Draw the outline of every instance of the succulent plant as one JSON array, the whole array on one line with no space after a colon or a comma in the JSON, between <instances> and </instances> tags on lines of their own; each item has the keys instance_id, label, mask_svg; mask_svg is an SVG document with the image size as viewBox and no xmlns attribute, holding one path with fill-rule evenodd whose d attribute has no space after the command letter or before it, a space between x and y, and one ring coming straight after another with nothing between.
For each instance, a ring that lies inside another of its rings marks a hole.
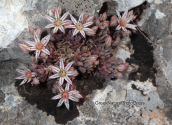
<instances>
[{"instance_id":1,"label":"succulent plant","mask_svg":"<svg viewBox=\"0 0 172 125\"><path fill-rule=\"evenodd\" d=\"M118 21L119 25L117 26L116 30L120 30L121 28L125 31L127 31L126 27L127 28L128 28L136 30L135 26L136 28L136 25L131 24L127 24L134 18L134 14L133 16L131 11L128 15L128 10L126 10L122 16L122 18L118 11L117 10L118 18L119 18Z\"/></svg>"},{"instance_id":2,"label":"succulent plant","mask_svg":"<svg viewBox=\"0 0 172 125\"><path fill-rule=\"evenodd\" d=\"M68 63L66 67L64 67L63 59L60 59L60 67L58 68L54 66L51 66L52 70L53 70L57 73L53 75L48 78L51 79L59 78L59 85L60 87L63 83L65 79L69 84L73 85L72 84L72 82L69 77L70 76L77 76L78 74L78 72L76 70L72 71L69 70L71 67L73 63L74 62L70 62L69 65Z\"/></svg>"},{"instance_id":3,"label":"succulent plant","mask_svg":"<svg viewBox=\"0 0 172 125\"><path fill-rule=\"evenodd\" d=\"M59 90L60 94L56 95L57 96L52 97L52 100L60 99L60 101L58 103L57 107L61 106L63 104L63 102L68 110L69 110L69 99L73 101L78 102L79 100L79 98L83 98L81 94L79 94L79 91L75 90L69 91L69 87L70 85L71 84L67 83L65 89L65 90L60 86L59 85Z\"/></svg>"},{"instance_id":4,"label":"succulent plant","mask_svg":"<svg viewBox=\"0 0 172 125\"><path fill-rule=\"evenodd\" d=\"M25 43L26 43L32 47L28 48L29 51L36 51L35 57L36 59L37 60L39 56L41 51L47 54L47 55L51 55L50 54L49 50L45 48L45 47L49 41L50 37L50 35L45 36L40 42L40 40L36 32L34 34L34 38L36 42L25 41Z\"/></svg>"},{"instance_id":5,"label":"succulent plant","mask_svg":"<svg viewBox=\"0 0 172 125\"><path fill-rule=\"evenodd\" d=\"M58 94L51 99L60 99L60 100L57 106L61 106L64 103L68 110L69 108L69 99L78 102L82 95L76 89L76 84L73 82L78 73L81 73L86 75L98 73L105 77L107 79L122 78L122 74L121 72L125 71L129 72L134 69L127 63L123 63L123 61L113 56L116 46L120 43L122 38L127 37L131 34L131 31L127 29L135 29L136 25L128 24L131 20L133 20L137 17L133 15L133 11L125 11L122 17L120 15L117 11L118 17L114 14L109 21L107 17L106 13L101 14L100 17L95 20L94 21L95 15L91 15L82 13L79 17L78 22L68 11L61 17L62 11L61 6L55 9L51 8L52 13L55 17L55 19L47 15L46 16L47 19L53 23L44 27L46 28L50 28L51 35L42 36L42 31L39 26L35 31L33 27L29 28L30 33L33 35L36 42L25 41L26 44L18 43L19 46L24 53L28 53L32 55L31 57L32 65L31 70L23 66L23 70L18 69L16 70L23 75L15 79L24 79L20 85L21 85L27 82L31 82L31 85L37 85L47 81L51 79L58 79L52 88L52 93ZM65 20L69 14L71 19L72 20ZM50 41L50 36L54 37ZM36 50L36 53L31 52ZM40 39L43 37L41 41ZM63 89L65 86L65 90Z\"/></svg>"},{"instance_id":6,"label":"succulent plant","mask_svg":"<svg viewBox=\"0 0 172 125\"><path fill-rule=\"evenodd\" d=\"M41 64L42 65L37 65L37 68L35 72L36 72L38 78L37 79L41 82L45 82L47 80L48 76L49 72L50 74L51 69L49 67L45 67L45 66Z\"/></svg>"},{"instance_id":7,"label":"succulent plant","mask_svg":"<svg viewBox=\"0 0 172 125\"><path fill-rule=\"evenodd\" d=\"M70 20L66 20L64 19L68 16L69 12L67 12L60 18L61 13L58 12L61 12L61 6L59 6L55 11L55 19L54 19L51 17L47 15L46 16L47 19L53 23L48 25L44 28L50 28L54 27L53 33L56 33L58 30L59 28L64 34L65 32L64 25L66 25L70 24L71 21Z\"/></svg>"},{"instance_id":8,"label":"succulent plant","mask_svg":"<svg viewBox=\"0 0 172 125\"><path fill-rule=\"evenodd\" d=\"M49 42L47 46L47 48L50 52L50 55L43 55L47 57L45 57L45 62L49 63L50 64L54 63L58 61L60 55L60 51L56 49L56 48L52 42ZM42 58L43 60L43 57Z\"/></svg>"},{"instance_id":9,"label":"succulent plant","mask_svg":"<svg viewBox=\"0 0 172 125\"><path fill-rule=\"evenodd\" d=\"M85 41L84 37L78 34L77 33L74 37L73 34L74 30L69 30L68 34L67 34L66 38L70 45L70 48L74 50L75 50L83 45L84 45Z\"/></svg>"},{"instance_id":10,"label":"succulent plant","mask_svg":"<svg viewBox=\"0 0 172 125\"><path fill-rule=\"evenodd\" d=\"M132 71L133 68L127 64L123 64L123 61L114 57L112 57L110 58L104 62L104 64L98 68L100 74L106 78L108 79L117 78L122 78L122 76L121 72L125 71L129 70L127 71Z\"/></svg>"},{"instance_id":11,"label":"succulent plant","mask_svg":"<svg viewBox=\"0 0 172 125\"><path fill-rule=\"evenodd\" d=\"M91 54L92 52L93 54L98 56L98 60L100 61L100 64L103 64L105 60L107 60L110 56L111 58L111 52L112 48L111 47L107 48L106 49L105 44L101 44L91 50Z\"/></svg>"},{"instance_id":12,"label":"succulent plant","mask_svg":"<svg viewBox=\"0 0 172 125\"><path fill-rule=\"evenodd\" d=\"M95 44L97 44L104 43L106 39L106 36L107 38L110 34L109 28L105 28L107 29L101 29L97 30L97 33L93 36L92 37L93 40Z\"/></svg>"},{"instance_id":13,"label":"succulent plant","mask_svg":"<svg viewBox=\"0 0 172 125\"><path fill-rule=\"evenodd\" d=\"M80 16L78 21L76 21L76 19L71 15L70 14L71 19L74 24L75 25L69 25L65 27L68 28L74 28L75 29L73 33L73 37L75 35L79 32L81 33L84 38L85 38L85 32L89 32L90 33L95 34L92 29L88 28L86 28L94 23L90 21L86 23L83 23L83 14L84 16L83 12Z\"/></svg>"},{"instance_id":14,"label":"succulent plant","mask_svg":"<svg viewBox=\"0 0 172 125\"><path fill-rule=\"evenodd\" d=\"M82 51L75 55L75 66L79 68L77 69L79 69L81 73L89 73L93 72L96 67L99 63L99 60L98 62L97 57L99 56L91 54L91 51L83 50L85 51Z\"/></svg>"},{"instance_id":15,"label":"succulent plant","mask_svg":"<svg viewBox=\"0 0 172 125\"><path fill-rule=\"evenodd\" d=\"M22 75L16 78L17 79L25 79L19 84L22 85L27 82L28 84L32 79L32 78L36 76L36 73L35 72L31 72L31 70L27 68L23 65L22 66L23 70L19 69L16 69L16 71L22 74Z\"/></svg>"}]
</instances>

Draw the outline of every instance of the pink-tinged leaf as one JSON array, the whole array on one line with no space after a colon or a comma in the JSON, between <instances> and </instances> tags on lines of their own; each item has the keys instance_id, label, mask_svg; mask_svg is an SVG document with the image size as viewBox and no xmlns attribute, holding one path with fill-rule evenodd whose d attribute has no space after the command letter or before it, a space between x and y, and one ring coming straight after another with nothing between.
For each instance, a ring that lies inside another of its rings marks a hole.
<instances>
[{"instance_id":1,"label":"pink-tinged leaf","mask_svg":"<svg viewBox=\"0 0 172 125\"><path fill-rule=\"evenodd\" d=\"M95 31L93 32L97 32L98 28L98 26L95 26L91 28Z\"/></svg>"},{"instance_id":2,"label":"pink-tinged leaf","mask_svg":"<svg viewBox=\"0 0 172 125\"><path fill-rule=\"evenodd\" d=\"M14 79L24 79L26 77L23 75L21 76L20 76Z\"/></svg>"},{"instance_id":3,"label":"pink-tinged leaf","mask_svg":"<svg viewBox=\"0 0 172 125\"><path fill-rule=\"evenodd\" d=\"M58 19L59 19L59 16L58 9L56 9L55 14L55 18Z\"/></svg>"},{"instance_id":4,"label":"pink-tinged leaf","mask_svg":"<svg viewBox=\"0 0 172 125\"><path fill-rule=\"evenodd\" d=\"M67 99L65 99L64 102L67 109L69 110L69 100Z\"/></svg>"},{"instance_id":5,"label":"pink-tinged leaf","mask_svg":"<svg viewBox=\"0 0 172 125\"><path fill-rule=\"evenodd\" d=\"M121 28L121 26L119 24L116 28L116 30L120 30Z\"/></svg>"},{"instance_id":6,"label":"pink-tinged leaf","mask_svg":"<svg viewBox=\"0 0 172 125\"><path fill-rule=\"evenodd\" d=\"M122 78L123 77L121 73L119 71L117 74L117 78Z\"/></svg>"},{"instance_id":7,"label":"pink-tinged leaf","mask_svg":"<svg viewBox=\"0 0 172 125\"><path fill-rule=\"evenodd\" d=\"M64 26L60 26L59 28L65 35L65 31L63 27Z\"/></svg>"},{"instance_id":8,"label":"pink-tinged leaf","mask_svg":"<svg viewBox=\"0 0 172 125\"><path fill-rule=\"evenodd\" d=\"M61 94L60 94L58 95L57 95L51 98L53 100L60 99L61 98Z\"/></svg>"},{"instance_id":9,"label":"pink-tinged leaf","mask_svg":"<svg viewBox=\"0 0 172 125\"><path fill-rule=\"evenodd\" d=\"M74 72L73 76L77 76L79 73L78 74L77 70L72 71Z\"/></svg>"},{"instance_id":10,"label":"pink-tinged leaf","mask_svg":"<svg viewBox=\"0 0 172 125\"><path fill-rule=\"evenodd\" d=\"M34 34L34 30L32 26L30 26L29 31L33 36Z\"/></svg>"},{"instance_id":11,"label":"pink-tinged leaf","mask_svg":"<svg viewBox=\"0 0 172 125\"><path fill-rule=\"evenodd\" d=\"M82 13L79 18L79 21L77 22L83 22L83 15L85 14Z\"/></svg>"},{"instance_id":12,"label":"pink-tinged leaf","mask_svg":"<svg viewBox=\"0 0 172 125\"><path fill-rule=\"evenodd\" d=\"M34 32L34 38L37 44L37 42L40 42L40 38L39 40L38 36L36 32Z\"/></svg>"},{"instance_id":13,"label":"pink-tinged leaf","mask_svg":"<svg viewBox=\"0 0 172 125\"><path fill-rule=\"evenodd\" d=\"M30 77L27 82L28 84L31 80L31 79Z\"/></svg>"},{"instance_id":14,"label":"pink-tinged leaf","mask_svg":"<svg viewBox=\"0 0 172 125\"><path fill-rule=\"evenodd\" d=\"M36 55L35 56L36 60L37 60L40 54L40 50L36 50Z\"/></svg>"},{"instance_id":15,"label":"pink-tinged leaf","mask_svg":"<svg viewBox=\"0 0 172 125\"><path fill-rule=\"evenodd\" d=\"M59 72L60 70L60 69L54 66L51 66L52 70L56 71L54 72Z\"/></svg>"},{"instance_id":16,"label":"pink-tinged leaf","mask_svg":"<svg viewBox=\"0 0 172 125\"><path fill-rule=\"evenodd\" d=\"M34 42L26 41L24 42L31 46L35 46L35 43Z\"/></svg>"},{"instance_id":17,"label":"pink-tinged leaf","mask_svg":"<svg viewBox=\"0 0 172 125\"><path fill-rule=\"evenodd\" d=\"M70 25L66 26L66 28L76 28L76 26L74 25Z\"/></svg>"},{"instance_id":18,"label":"pink-tinged leaf","mask_svg":"<svg viewBox=\"0 0 172 125\"><path fill-rule=\"evenodd\" d=\"M89 36L94 36L96 33L93 31L89 31L85 33Z\"/></svg>"},{"instance_id":19,"label":"pink-tinged leaf","mask_svg":"<svg viewBox=\"0 0 172 125\"><path fill-rule=\"evenodd\" d=\"M25 71L20 69L16 69L16 71L22 74L25 74Z\"/></svg>"},{"instance_id":20,"label":"pink-tinged leaf","mask_svg":"<svg viewBox=\"0 0 172 125\"><path fill-rule=\"evenodd\" d=\"M35 51L37 49L35 47L31 47L27 49L30 51Z\"/></svg>"},{"instance_id":21,"label":"pink-tinged leaf","mask_svg":"<svg viewBox=\"0 0 172 125\"><path fill-rule=\"evenodd\" d=\"M95 61L94 64L97 65L99 64L99 61Z\"/></svg>"},{"instance_id":22,"label":"pink-tinged leaf","mask_svg":"<svg viewBox=\"0 0 172 125\"><path fill-rule=\"evenodd\" d=\"M110 35L105 39L105 43L106 47L110 47L110 46L112 42L112 37Z\"/></svg>"},{"instance_id":23,"label":"pink-tinged leaf","mask_svg":"<svg viewBox=\"0 0 172 125\"><path fill-rule=\"evenodd\" d=\"M105 21L107 19L107 15L105 11L102 16L103 21Z\"/></svg>"},{"instance_id":24,"label":"pink-tinged leaf","mask_svg":"<svg viewBox=\"0 0 172 125\"><path fill-rule=\"evenodd\" d=\"M117 20L119 19L115 16L117 15L113 15L111 18L111 21L116 20Z\"/></svg>"},{"instance_id":25,"label":"pink-tinged leaf","mask_svg":"<svg viewBox=\"0 0 172 125\"><path fill-rule=\"evenodd\" d=\"M81 31L80 32L85 39L85 32L83 30Z\"/></svg>"},{"instance_id":26,"label":"pink-tinged leaf","mask_svg":"<svg viewBox=\"0 0 172 125\"><path fill-rule=\"evenodd\" d=\"M132 10L128 12L127 17L129 17L133 15L133 10Z\"/></svg>"},{"instance_id":27,"label":"pink-tinged leaf","mask_svg":"<svg viewBox=\"0 0 172 125\"><path fill-rule=\"evenodd\" d=\"M51 11L53 14L54 16L55 14L55 10L52 6Z\"/></svg>"},{"instance_id":28,"label":"pink-tinged leaf","mask_svg":"<svg viewBox=\"0 0 172 125\"><path fill-rule=\"evenodd\" d=\"M114 46L118 45L121 41L119 37L117 37L115 41L112 42L112 46Z\"/></svg>"},{"instance_id":29,"label":"pink-tinged leaf","mask_svg":"<svg viewBox=\"0 0 172 125\"><path fill-rule=\"evenodd\" d=\"M92 29L87 29L89 28L85 29L87 28L82 29L87 32L85 33L89 36L93 36L95 33L96 32Z\"/></svg>"},{"instance_id":30,"label":"pink-tinged leaf","mask_svg":"<svg viewBox=\"0 0 172 125\"><path fill-rule=\"evenodd\" d=\"M22 68L26 71L30 71L31 73L30 69L26 68L23 64L21 64L21 68Z\"/></svg>"},{"instance_id":31,"label":"pink-tinged leaf","mask_svg":"<svg viewBox=\"0 0 172 125\"><path fill-rule=\"evenodd\" d=\"M79 73L75 70L73 71L68 71L67 74L69 76L73 75L71 76L77 76Z\"/></svg>"},{"instance_id":32,"label":"pink-tinged leaf","mask_svg":"<svg viewBox=\"0 0 172 125\"><path fill-rule=\"evenodd\" d=\"M76 19L70 14L70 16L72 21L76 26L77 22Z\"/></svg>"},{"instance_id":33,"label":"pink-tinged leaf","mask_svg":"<svg viewBox=\"0 0 172 125\"><path fill-rule=\"evenodd\" d=\"M85 35L92 36L95 34L94 32L90 33L92 32L84 32L87 34Z\"/></svg>"},{"instance_id":34,"label":"pink-tinged leaf","mask_svg":"<svg viewBox=\"0 0 172 125\"><path fill-rule=\"evenodd\" d=\"M29 53L29 46L26 46L28 45L18 43L18 45L24 53Z\"/></svg>"},{"instance_id":35,"label":"pink-tinged leaf","mask_svg":"<svg viewBox=\"0 0 172 125\"><path fill-rule=\"evenodd\" d=\"M74 36L80 31L76 29L75 29L73 33L73 37Z\"/></svg>"},{"instance_id":36,"label":"pink-tinged leaf","mask_svg":"<svg viewBox=\"0 0 172 125\"><path fill-rule=\"evenodd\" d=\"M97 60L98 56L99 55L94 55L90 56L88 59L87 58L88 62L95 62Z\"/></svg>"},{"instance_id":37,"label":"pink-tinged leaf","mask_svg":"<svg viewBox=\"0 0 172 125\"><path fill-rule=\"evenodd\" d=\"M90 22L94 19L95 15L93 15L89 16L86 20L86 22Z\"/></svg>"},{"instance_id":38,"label":"pink-tinged leaf","mask_svg":"<svg viewBox=\"0 0 172 125\"><path fill-rule=\"evenodd\" d=\"M127 66L123 64L121 64L117 66L117 70L121 72L126 70L127 68Z\"/></svg>"},{"instance_id":39,"label":"pink-tinged leaf","mask_svg":"<svg viewBox=\"0 0 172 125\"><path fill-rule=\"evenodd\" d=\"M58 27L56 26L53 30L53 34L57 32L58 31Z\"/></svg>"},{"instance_id":40,"label":"pink-tinged leaf","mask_svg":"<svg viewBox=\"0 0 172 125\"><path fill-rule=\"evenodd\" d=\"M128 10L126 10L122 16L122 18L120 19L125 20L127 16Z\"/></svg>"},{"instance_id":41,"label":"pink-tinged leaf","mask_svg":"<svg viewBox=\"0 0 172 125\"><path fill-rule=\"evenodd\" d=\"M36 76L37 75L36 72L32 72L32 77Z\"/></svg>"},{"instance_id":42,"label":"pink-tinged leaf","mask_svg":"<svg viewBox=\"0 0 172 125\"><path fill-rule=\"evenodd\" d=\"M110 26L117 26L118 22L118 20L111 20L110 22Z\"/></svg>"},{"instance_id":43,"label":"pink-tinged leaf","mask_svg":"<svg viewBox=\"0 0 172 125\"><path fill-rule=\"evenodd\" d=\"M104 27L108 28L109 26L109 21L104 21L103 24Z\"/></svg>"},{"instance_id":44,"label":"pink-tinged leaf","mask_svg":"<svg viewBox=\"0 0 172 125\"><path fill-rule=\"evenodd\" d=\"M31 62L34 64L36 64L36 61L34 56L32 54L31 58Z\"/></svg>"},{"instance_id":45,"label":"pink-tinged leaf","mask_svg":"<svg viewBox=\"0 0 172 125\"><path fill-rule=\"evenodd\" d=\"M62 97L58 103L57 107L59 107L63 104L64 100Z\"/></svg>"},{"instance_id":46,"label":"pink-tinged leaf","mask_svg":"<svg viewBox=\"0 0 172 125\"><path fill-rule=\"evenodd\" d=\"M78 94L80 92L76 90L73 90L68 93L70 94Z\"/></svg>"},{"instance_id":47,"label":"pink-tinged leaf","mask_svg":"<svg viewBox=\"0 0 172 125\"><path fill-rule=\"evenodd\" d=\"M131 19L132 21L136 19L137 16L135 16Z\"/></svg>"},{"instance_id":48,"label":"pink-tinged leaf","mask_svg":"<svg viewBox=\"0 0 172 125\"><path fill-rule=\"evenodd\" d=\"M53 22L56 21L51 17L47 15L44 16L50 21Z\"/></svg>"},{"instance_id":49,"label":"pink-tinged leaf","mask_svg":"<svg viewBox=\"0 0 172 125\"><path fill-rule=\"evenodd\" d=\"M20 84L19 86L24 84L25 82L26 84L27 79L24 79Z\"/></svg>"},{"instance_id":50,"label":"pink-tinged leaf","mask_svg":"<svg viewBox=\"0 0 172 125\"><path fill-rule=\"evenodd\" d=\"M64 77L67 82L72 85L72 82L68 76Z\"/></svg>"},{"instance_id":51,"label":"pink-tinged leaf","mask_svg":"<svg viewBox=\"0 0 172 125\"><path fill-rule=\"evenodd\" d=\"M83 98L83 96L82 95L78 93L78 94L73 95L77 98Z\"/></svg>"},{"instance_id":52,"label":"pink-tinged leaf","mask_svg":"<svg viewBox=\"0 0 172 125\"><path fill-rule=\"evenodd\" d=\"M70 85L71 84L67 83L65 89L65 91L69 91L69 87Z\"/></svg>"},{"instance_id":53,"label":"pink-tinged leaf","mask_svg":"<svg viewBox=\"0 0 172 125\"><path fill-rule=\"evenodd\" d=\"M59 86L61 86L64 82L64 77L60 77L59 82Z\"/></svg>"},{"instance_id":54,"label":"pink-tinged leaf","mask_svg":"<svg viewBox=\"0 0 172 125\"><path fill-rule=\"evenodd\" d=\"M36 31L36 33L39 39L40 39L42 31L40 27L38 27Z\"/></svg>"},{"instance_id":55,"label":"pink-tinged leaf","mask_svg":"<svg viewBox=\"0 0 172 125\"><path fill-rule=\"evenodd\" d=\"M116 12L118 16L118 18L121 18L121 16L119 12L119 11L116 10Z\"/></svg>"},{"instance_id":56,"label":"pink-tinged leaf","mask_svg":"<svg viewBox=\"0 0 172 125\"><path fill-rule=\"evenodd\" d=\"M93 24L93 22L90 22L83 24L83 27L87 27Z\"/></svg>"},{"instance_id":57,"label":"pink-tinged leaf","mask_svg":"<svg viewBox=\"0 0 172 125\"><path fill-rule=\"evenodd\" d=\"M65 68L66 71L68 71L74 62L70 62L70 64L69 62Z\"/></svg>"},{"instance_id":58,"label":"pink-tinged leaf","mask_svg":"<svg viewBox=\"0 0 172 125\"><path fill-rule=\"evenodd\" d=\"M126 27L132 29L136 30L136 28L134 28L138 25L126 24Z\"/></svg>"},{"instance_id":59,"label":"pink-tinged leaf","mask_svg":"<svg viewBox=\"0 0 172 125\"><path fill-rule=\"evenodd\" d=\"M96 25L99 26L100 24L100 20L98 19L96 19Z\"/></svg>"},{"instance_id":60,"label":"pink-tinged leaf","mask_svg":"<svg viewBox=\"0 0 172 125\"><path fill-rule=\"evenodd\" d=\"M50 54L49 50L44 48L43 50L42 48L42 52L46 53L47 55L51 55Z\"/></svg>"},{"instance_id":61,"label":"pink-tinged leaf","mask_svg":"<svg viewBox=\"0 0 172 125\"><path fill-rule=\"evenodd\" d=\"M51 28L56 26L54 24L50 24L44 27L47 28Z\"/></svg>"},{"instance_id":62,"label":"pink-tinged leaf","mask_svg":"<svg viewBox=\"0 0 172 125\"><path fill-rule=\"evenodd\" d=\"M130 66L128 66L127 72L131 72L134 68Z\"/></svg>"},{"instance_id":63,"label":"pink-tinged leaf","mask_svg":"<svg viewBox=\"0 0 172 125\"><path fill-rule=\"evenodd\" d=\"M127 31L128 30L124 27L122 27L123 31Z\"/></svg>"},{"instance_id":64,"label":"pink-tinged leaf","mask_svg":"<svg viewBox=\"0 0 172 125\"><path fill-rule=\"evenodd\" d=\"M60 15L61 15L62 9L60 5L57 9L59 14Z\"/></svg>"},{"instance_id":65,"label":"pink-tinged leaf","mask_svg":"<svg viewBox=\"0 0 172 125\"><path fill-rule=\"evenodd\" d=\"M98 56L99 55L91 55L89 58L89 60L94 62L95 61L97 60Z\"/></svg>"},{"instance_id":66,"label":"pink-tinged leaf","mask_svg":"<svg viewBox=\"0 0 172 125\"><path fill-rule=\"evenodd\" d=\"M127 23L129 23L132 19L134 16L135 15L131 16L130 17L126 19Z\"/></svg>"},{"instance_id":67,"label":"pink-tinged leaf","mask_svg":"<svg viewBox=\"0 0 172 125\"><path fill-rule=\"evenodd\" d=\"M55 74L51 76L50 75L49 79L54 79L59 77L59 74Z\"/></svg>"},{"instance_id":68,"label":"pink-tinged leaf","mask_svg":"<svg viewBox=\"0 0 172 125\"><path fill-rule=\"evenodd\" d=\"M77 73L77 71L67 71L67 74L65 75L70 76L75 76Z\"/></svg>"},{"instance_id":69,"label":"pink-tinged leaf","mask_svg":"<svg viewBox=\"0 0 172 125\"><path fill-rule=\"evenodd\" d=\"M86 20L89 16L89 14L87 13L83 15L83 20Z\"/></svg>"},{"instance_id":70,"label":"pink-tinged leaf","mask_svg":"<svg viewBox=\"0 0 172 125\"><path fill-rule=\"evenodd\" d=\"M71 100L77 102L80 100L75 97L71 95L72 96L67 97Z\"/></svg>"},{"instance_id":71,"label":"pink-tinged leaf","mask_svg":"<svg viewBox=\"0 0 172 125\"><path fill-rule=\"evenodd\" d=\"M69 12L66 12L61 18L62 21L64 21L67 16L68 16Z\"/></svg>"},{"instance_id":72,"label":"pink-tinged leaf","mask_svg":"<svg viewBox=\"0 0 172 125\"><path fill-rule=\"evenodd\" d=\"M62 57L60 60L60 69L64 69L64 65Z\"/></svg>"},{"instance_id":73,"label":"pink-tinged leaf","mask_svg":"<svg viewBox=\"0 0 172 125\"><path fill-rule=\"evenodd\" d=\"M61 94L63 91L64 91L62 87L58 87Z\"/></svg>"},{"instance_id":74,"label":"pink-tinged leaf","mask_svg":"<svg viewBox=\"0 0 172 125\"><path fill-rule=\"evenodd\" d=\"M73 21L69 20L65 20L61 23L63 24L61 25L72 24L71 22Z\"/></svg>"},{"instance_id":75,"label":"pink-tinged leaf","mask_svg":"<svg viewBox=\"0 0 172 125\"><path fill-rule=\"evenodd\" d=\"M46 46L50 39L50 36L52 35L48 35L44 37L41 41L44 45L45 46Z\"/></svg>"}]
</instances>

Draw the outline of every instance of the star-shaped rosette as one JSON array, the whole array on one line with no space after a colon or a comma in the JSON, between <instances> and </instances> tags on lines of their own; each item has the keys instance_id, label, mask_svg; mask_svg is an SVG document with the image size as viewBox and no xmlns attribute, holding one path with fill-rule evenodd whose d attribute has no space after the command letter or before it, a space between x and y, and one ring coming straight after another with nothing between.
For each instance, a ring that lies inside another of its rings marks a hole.
<instances>
[{"instance_id":1,"label":"star-shaped rosette","mask_svg":"<svg viewBox=\"0 0 172 125\"><path fill-rule=\"evenodd\" d=\"M78 102L79 100L79 98L83 98L81 94L79 94L79 91L75 90L69 91L69 87L70 85L71 84L67 83L65 89L65 90L60 86L59 88L60 94L57 95L52 98L52 100L60 99L60 101L58 103L57 107L59 107L64 103L67 109L69 110L69 99L73 101Z\"/></svg>"},{"instance_id":2,"label":"star-shaped rosette","mask_svg":"<svg viewBox=\"0 0 172 125\"><path fill-rule=\"evenodd\" d=\"M36 73L35 72L31 72L31 70L27 68L23 65L22 64L22 68L25 70L17 69L16 70L16 71L22 74L22 75L16 78L17 79L25 79L19 84L22 85L27 82L28 83L33 79L31 78L36 76Z\"/></svg>"},{"instance_id":3,"label":"star-shaped rosette","mask_svg":"<svg viewBox=\"0 0 172 125\"><path fill-rule=\"evenodd\" d=\"M65 20L69 13L70 12L66 12L60 19L60 16L58 10L59 9L56 9L55 14L55 19L54 19L51 17L47 15L46 16L47 19L53 23L48 25L44 28L50 28L54 27L53 32L54 33L56 33L58 30L59 28L64 34L65 32L65 30L63 25L70 24L71 20Z\"/></svg>"},{"instance_id":4,"label":"star-shaped rosette","mask_svg":"<svg viewBox=\"0 0 172 125\"><path fill-rule=\"evenodd\" d=\"M92 28L86 28L94 23L92 21L90 22L84 23L83 25L83 12L80 16L78 21L76 21L76 19L70 14L71 19L74 24L75 25L69 25L65 27L68 28L75 28L74 33L73 31L73 36L77 34L79 31L81 33L84 38L85 38L85 32L92 33L90 34L95 34L94 30L90 29Z\"/></svg>"},{"instance_id":5,"label":"star-shaped rosette","mask_svg":"<svg viewBox=\"0 0 172 125\"><path fill-rule=\"evenodd\" d=\"M36 59L37 60L41 52L41 51L47 54L47 55L51 55L50 54L49 50L45 48L48 42L49 42L50 36L50 35L45 36L40 42L40 40L36 32L35 31L34 36L35 42L26 41L24 42L31 46L28 50L31 51L36 51L35 57Z\"/></svg>"},{"instance_id":6,"label":"star-shaped rosette","mask_svg":"<svg viewBox=\"0 0 172 125\"><path fill-rule=\"evenodd\" d=\"M131 16L130 15L127 19L128 10L126 10L122 16L122 18L119 12L117 11L116 10L119 19L118 20L119 25L117 26L116 30L120 30L121 28L125 31L127 31L126 27L127 28L128 28L136 30L136 28L134 28L138 25L129 24L129 23L132 19L134 16L135 15Z\"/></svg>"},{"instance_id":7,"label":"star-shaped rosette","mask_svg":"<svg viewBox=\"0 0 172 125\"><path fill-rule=\"evenodd\" d=\"M63 83L65 79L69 84L73 85L72 84L72 82L69 77L70 76L77 76L78 74L79 73L75 70L73 71L69 71L69 70L71 67L73 63L73 62L68 63L66 67L64 67L63 59L61 57L60 62L60 69L54 66L51 66L52 70L56 72L57 72L57 73L49 77L49 79L52 79L59 78L59 85L60 87Z\"/></svg>"}]
</instances>

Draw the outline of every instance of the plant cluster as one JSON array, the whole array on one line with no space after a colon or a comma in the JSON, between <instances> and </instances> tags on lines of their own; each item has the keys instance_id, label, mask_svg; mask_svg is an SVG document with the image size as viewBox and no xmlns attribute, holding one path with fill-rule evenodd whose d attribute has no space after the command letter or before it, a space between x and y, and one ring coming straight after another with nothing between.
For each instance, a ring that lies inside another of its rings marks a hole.
<instances>
[{"instance_id":1,"label":"plant cluster","mask_svg":"<svg viewBox=\"0 0 172 125\"><path fill-rule=\"evenodd\" d=\"M79 73L83 75L92 75L98 73L107 79L122 78L122 72L126 71L129 72L134 69L128 63L124 63L121 59L114 57L112 52L121 41L121 39L130 35L131 33L130 29L136 30L136 25L129 24L129 22L137 17L133 15L133 11L125 11L122 16L117 11L117 16L113 15L110 20L111 21L107 20L107 16L106 13L101 14L100 17L94 20L95 16L87 14L82 13L79 17L78 22L68 11L62 15L62 10L60 5L57 9L52 8L51 10L55 18L53 18L47 15L45 16L51 23L44 28L50 28L51 34L46 36L41 39L42 30L38 27L35 31L32 26L30 28L30 32L34 37L35 42L25 41L26 44L18 43L23 52L31 54L32 67L29 69L23 65L21 68L16 70L23 75L15 79L25 79L19 84L21 85L31 82L32 85L37 85L48 80L53 79L57 79L56 84L55 82L51 91L57 95L51 98L54 99L60 99L57 107L61 106L64 103L68 110L69 108L69 99L78 102L80 98L83 98L81 94L77 91L73 81ZM69 14L71 20L66 19Z\"/></svg>"}]
</instances>

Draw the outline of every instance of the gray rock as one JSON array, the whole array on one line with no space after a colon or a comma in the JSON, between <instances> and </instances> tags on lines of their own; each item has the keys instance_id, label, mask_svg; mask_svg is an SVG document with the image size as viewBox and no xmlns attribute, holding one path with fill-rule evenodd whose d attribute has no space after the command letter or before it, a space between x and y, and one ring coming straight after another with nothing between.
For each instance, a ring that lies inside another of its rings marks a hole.
<instances>
[{"instance_id":1,"label":"gray rock","mask_svg":"<svg viewBox=\"0 0 172 125\"><path fill-rule=\"evenodd\" d=\"M171 18L172 13L171 10L171 0L167 0L164 2L161 0L147 0L151 6L144 11L138 24L140 29L142 29L155 44L153 44L154 50L154 66L157 70L156 79L156 86L151 85L151 81L148 83L144 83L139 81L135 89L132 88L130 83L135 81L128 80L128 74L123 79L113 80L115 81L107 80L104 84L103 89L94 91L87 97L86 102L82 105L77 107L80 113L78 117L67 123L68 125L91 124L98 124L102 125L107 124L124 124L122 125L130 124L137 125L135 124L146 125L161 123L170 125L172 120L171 114L172 112L172 97L171 99L172 91L172 83L171 74L172 62L171 51L172 47L171 40L172 25ZM23 43L24 40L33 40L33 37L29 33L29 26L32 25L35 29L39 26L42 28L46 26L48 22L44 17L45 14L53 15L50 11L51 7L56 7L61 4L63 11L68 11L78 17L81 12L87 12L90 14L98 14L104 2L108 3L112 2L113 4L107 4L109 7L109 15L115 13L115 9L121 11L125 11L126 9L130 9L139 5L145 1L145 0L113 0L113 2L109 0L76 0L72 2L68 0L62 0L54 1L56 0L46 1L47 0L16 1L0 0L0 13L1 17L0 22L0 46L1 49L0 56L0 118L1 124L13 124L32 125L36 124L41 125L56 125L53 116L49 115L49 116L44 112L40 110L34 105L28 104L19 94L14 85L15 79L18 75L15 70L22 62L28 66L30 65L30 58L28 54L23 54L17 44L18 43ZM120 51L118 56L123 57L123 61L132 54L130 52ZM143 102L146 104L134 106L126 102L131 101ZM94 101L105 102L110 102L110 104L102 105L96 105ZM152 113L155 114L155 118L150 117ZM162 117L157 117L157 114L161 114ZM146 92L143 96L142 92ZM122 105L124 103L127 105Z\"/></svg>"}]
</instances>

